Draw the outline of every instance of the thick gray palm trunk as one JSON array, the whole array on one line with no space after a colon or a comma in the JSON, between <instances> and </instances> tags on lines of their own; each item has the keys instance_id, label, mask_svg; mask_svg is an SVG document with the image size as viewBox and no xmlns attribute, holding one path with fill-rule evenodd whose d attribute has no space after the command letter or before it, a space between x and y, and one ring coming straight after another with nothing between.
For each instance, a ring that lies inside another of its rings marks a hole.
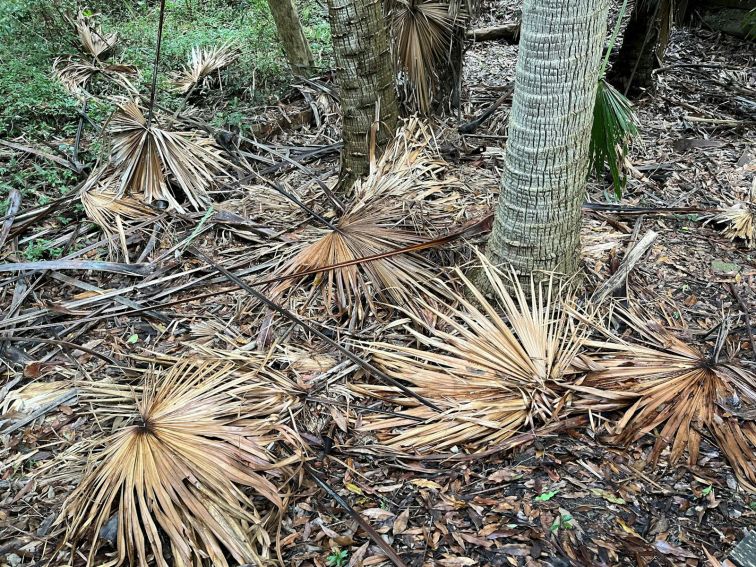
<instances>
[{"instance_id":1,"label":"thick gray palm trunk","mask_svg":"<svg viewBox=\"0 0 756 567\"><path fill-rule=\"evenodd\" d=\"M523 276L544 271L555 271L570 275L576 271L578 265L580 219L589 164L589 145L601 54L606 32L608 0L525 0L524 4L515 84L501 191L487 253L494 263L512 267Z\"/></svg>"},{"instance_id":2,"label":"thick gray palm trunk","mask_svg":"<svg viewBox=\"0 0 756 567\"><path fill-rule=\"evenodd\" d=\"M369 157L370 131L376 121L376 111L379 111L378 151L394 135L398 113L394 74L389 45L389 34L383 13L382 0L328 0L329 14L342 113L342 135L344 144L341 157L341 186L348 189L357 178L365 176L369 171Z\"/></svg>"},{"instance_id":3,"label":"thick gray palm trunk","mask_svg":"<svg viewBox=\"0 0 756 567\"><path fill-rule=\"evenodd\" d=\"M313 57L308 43L304 34L300 20L293 0L267 0L275 22L277 31L293 74L299 76L306 76L310 75L314 67Z\"/></svg>"}]
</instances>

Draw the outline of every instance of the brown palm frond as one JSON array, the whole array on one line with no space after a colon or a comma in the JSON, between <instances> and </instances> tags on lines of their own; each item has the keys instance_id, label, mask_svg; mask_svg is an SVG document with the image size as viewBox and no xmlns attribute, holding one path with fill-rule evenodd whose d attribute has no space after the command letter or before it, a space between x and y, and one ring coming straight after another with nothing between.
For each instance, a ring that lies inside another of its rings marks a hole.
<instances>
[{"instance_id":1,"label":"brown palm frond","mask_svg":"<svg viewBox=\"0 0 756 567\"><path fill-rule=\"evenodd\" d=\"M355 392L378 397L394 404L407 407L405 413L425 420L422 424L400 417L366 417L362 431L377 431L383 445L396 450L411 448L419 451L436 450L464 444L476 449L504 441L526 425L531 426L551 420L561 410L557 386L571 370L571 365L584 334L584 326L570 316L559 298L562 287L552 279L539 285L531 283L529 302L517 279L503 274L481 256L483 274L490 284L495 301L490 301L458 270L459 277L467 289L467 296L450 292L454 307L443 310L427 306L436 315L438 323L432 327L413 317L424 331L410 331L421 348L381 343L372 344L369 348L374 362L392 377L409 383L416 392L445 410L443 414L435 413L392 388L381 386L352 386ZM572 303L569 293L565 293L566 302Z\"/></svg>"},{"instance_id":2,"label":"brown palm frond","mask_svg":"<svg viewBox=\"0 0 756 567\"><path fill-rule=\"evenodd\" d=\"M602 330L610 339L603 341L586 341L584 346L598 349L602 354L592 358L593 369L577 389L583 398L575 401L577 407L608 409L630 407L614 427L612 441L622 443L631 442L661 427L650 457L650 462L657 462L665 448L671 449L667 460L672 464L680 460L687 448L689 462L694 465L698 459L701 436L707 432L715 438L739 479L745 485L756 486L756 430L753 421L743 421L737 416L756 416L756 376L733 361L715 361L679 339L655 322L645 322L637 316L623 310L616 310L617 314L645 339L646 345L629 344Z\"/></svg>"},{"instance_id":3,"label":"brown palm frond","mask_svg":"<svg viewBox=\"0 0 756 567\"><path fill-rule=\"evenodd\" d=\"M181 74L174 81L175 89L182 94L186 94L198 85L207 86L212 74L226 67L235 61L239 55L238 50L229 44L207 48L193 47L189 60Z\"/></svg>"},{"instance_id":4,"label":"brown palm frond","mask_svg":"<svg viewBox=\"0 0 756 567\"><path fill-rule=\"evenodd\" d=\"M455 28L466 25L467 13L466 2L458 0L391 0L388 4L397 59L401 71L405 73L411 85L419 111L425 112L429 110L438 83L439 71L448 61Z\"/></svg>"},{"instance_id":5,"label":"brown palm frond","mask_svg":"<svg viewBox=\"0 0 756 567\"><path fill-rule=\"evenodd\" d=\"M128 194L143 194L145 203L163 200L180 212L184 211L170 189L169 180L173 181L180 187L195 210L201 210L210 202L208 191L216 182L215 176L232 165L222 157L213 140L201 137L191 132L174 132L162 129L154 122L148 127L146 119L136 102L129 101L121 104L109 123L109 130L112 136L112 151L110 160L119 195Z\"/></svg>"},{"instance_id":6,"label":"brown palm frond","mask_svg":"<svg viewBox=\"0 0 756 567\"><path fill-rule=\"evenodd\" d=\"M83 49L89 55L98 60L103 60L113 53L118 41L118 33L104 34L99 26L91 26L88 18L80 10L73 24L76 30Z\"/></svg>"},{"instance_id":7,"label":"brown palm frond","mask_svg":"<svg viewBox=\"0 0 756 567\"><path fill-rule=\"evenodd\" d=\"M115 190L99 182L99 177L95 174L90 179L95 182L85 184L80 193L80 200L86 215L101 228L106 235L110 237L118 235L124 257L128 257L126 245L125 227L146 221L156 216L156 212L140 200L130 195L121 195ZM111 253L116 249L111 244Z\"/></svg>"},{"instance_id":8,"label":"brown palm frond","mask_svg":"<svg viewBox=\"0 0 756 567\"><path fill-rule=\"evenodd\" d=\"M247 489L281 509L282 495L270 477L281 476L297 456L277 462L266 446L285 435L285 428L277 424L277 412L287 409L280 392L256 371L235 372L233 362L197 359L181 360L167 372L148 372L142 388L134 389L112 384L92 383L80 387L83 402L91 404L98 423L106 432L77 447L79 455L88 454L88 468L77 488L67 498L57 522L68 524L63 546L92 538L87 565L102 564L97 558L101 529L115 520L117 555L111 564L167 565L190 566L201 565L209 560L213 565L228 566L228 562L262 564L269 555L270 538L265 530L265 520Z\"/></svg>"},{"instance_id":9,"label":"brown palm frond","mask_svg":"<svg viewBox=\"0 0 756 567\"><path fill-rule=\"evenodd\" d=\"M715 223L720 223L725 225L723 233L729 240L741 239L745 242L747 246L752 248L756 243L756 204L751 204L743 202L732 206L717 214L710 219Z\"/></svg>"},{"instance_id":10,"label":"brown palm frond","mask_svg":"<svg viewBox=\"0 0 756 567\"><path fill-rule=\"evenodd\" d=\"M103 64L99 62L89 63L70 57L68 58L56 58L53 64L53 74L70 94L77 96L82 95L86 85L90 82L93 77L101 73L107 74L113 81L129 91L137 91L127 77L132 76L138 76L138 71L135 66L124 64Z\"/></svg>"},{"instance_id":11,"label":"brown palm frond","mask_svg":"<svg viewBox=\"0 0 756 567\"><path fill-rule=\"evenodd\" d=\"M404 127L365 180L356 184L354 197L339 220L335 222L335 230L311 227L304 230L296 242L282 251L282 260L277 275L287 276L379 254L417 244L438 234L442 226L450 222L443 197L445 190L455 180L440 180L439 175L446 165L431 152L428 134L415 119ZM379 312L376 300L413 309L419 297L427 295L425 289L435 278L430 263L417 254L402 254L334 269L305 277L287 279L272 288L272 295L279 301L292 292L310 287L322 291L323 303L329 316L339 317L348 312L352 322L360 321L367 315ZM441 195L435 204L431 195Z\"/></svg>"}]
</instances>

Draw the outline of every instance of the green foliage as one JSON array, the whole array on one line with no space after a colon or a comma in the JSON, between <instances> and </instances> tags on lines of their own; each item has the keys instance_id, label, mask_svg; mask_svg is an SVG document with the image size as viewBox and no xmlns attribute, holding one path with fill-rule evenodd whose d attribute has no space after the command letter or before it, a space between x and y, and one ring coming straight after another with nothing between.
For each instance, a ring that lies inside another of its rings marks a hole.
<instances>
[{"instance_id":1,"label":"green foliage","mask_svg":"<svg viewBox=\"0 0 756 567\"><path fill-rule=\"evenodd\" d=\"M22 253L23 257L26 261L31 262L47 259L56 259L61 257L63 249L62 247L52 247L50 241L43 239L36 239L28 244Z\"/></svg>"},{"instance_id":2,"label":"green foliage","mask_svg":"<svg viewBox=\"0 0 756 567\"><path fill-rule=\"evenodd\" d=\"M622 168L622 160L627 153L629 142L638 135L638 120L628 99L605 80L609 57L615 45L628 3L624 0L622 4L600 69L590 144L590 159L599 180L608 166L612 177L615 195L619 200L626 185L626 176Z\"/></svg>"},{"instance_id":3,"label":"green foliage","mask_svg":"<svg viewBox=\"0 0 756 567\"><path fill-rule=\"evenodd\" d=\"M742 28L746 35L746 39L756 39L756 8L750 10L744 19L742 23Z\"/></svg>"},{"instance_id":4,"label":"green foliage","mask_svg":"<svg viewBox=\"0 0 756 567\"><path fill-rule=\"evenodd\" d=\"M590 145L590 151L591 161L598 177L602 176L606 165L610 170L616 195L619 199L626 184L626 176L621 166L622 157L627 153L629 141L638 135L638 122L629 100L603 78L599 82L597 91Z\"/></svg>"},{"instance_id":5,"label":"green foliage","mask_svg":"<svg viewBox=\"0 0 756 567\"><path fill-rule=\"evenodd\" d=\"M348 556L348 551L343 549L333 548L331 554L327 558L327 565L330 567L343 567L346 563Z\"/></svg>"}]
</instances>

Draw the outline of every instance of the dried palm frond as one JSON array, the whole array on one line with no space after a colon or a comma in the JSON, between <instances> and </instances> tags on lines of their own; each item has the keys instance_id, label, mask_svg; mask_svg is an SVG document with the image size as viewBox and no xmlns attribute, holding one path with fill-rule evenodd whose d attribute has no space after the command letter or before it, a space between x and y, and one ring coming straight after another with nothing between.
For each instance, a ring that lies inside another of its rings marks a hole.
<instances>
[{"instance_id":1,"label":"dried palm frond","mask_svg":"<svg viewBox=\"0 0 756 567\"><path fill-rule=\"evenodd\" d=\"M239 54L237 50L229 44L205 48L196 46L192 48L190 58L183 71L174 81L175 89L182 94L186 94L198 85L207 86L212 74L226 67L235 61Z\"/></svg>"},{"instance_id":2,"label":"dried palm frond","mask_svg":"<svg viewBox=\"0 0 756 567\"><path fill-rule=\"evenodd\" d=\"M159 128L155 121L148 127L147 121L136 102L129 101L121 104L109 123L109 130L112 136L112 151L110 160L119 195L130 194L143 194L145 202L150 203L156 200L166 200L171 207L183 213L183 209L169 188L169 179L174 181L180 187L195 210L201 210L210 202L208 191L215 183L215 175L223 173L231 164L223 158L212 140L200 137L192 132L173 132Z\"/></svg>"},{"instance_id":3,"label":"dried palm frond","mask_svg":"<svg viewBox=\"0 0 756 567\"><path fill-rule=\"evenodd\" d=\"M118 40L118 33L104 34L99 26L91 26L88 18L83 12L79 11L76 19L73 23L77 32L81 44L86 53L98 60L104 60L113 52Z\"/></svg>"},{"instance_id":4,"label":"dried palm frond","mask_svg":"<svg viewBox=\"0 0 756 567\"><path fill-rule=\"evenodd\" d=\"M88 218L97 224L108 237L118 235L124 257L128 258L126 243L125 227L148 220L156 216L156 212L140 200L130 195L119 195L118 192L99 183L87 183L82 189L80 195L80 201ZM111 244L111 251L115 250ZM93 180L99 177L93 176Z\"/></svg>"},{"instance_id":5,"label":"dried palm frond","mask_svg":"<svg viewBox=\"0 0 756 567\"><path fill-rule=\"evenodd\" d=\"M477 449L504 441L524 426L546 422L560 412L560 396L555 388L569 372L584 332L584 327L569 315L559 297L562 288L552 279L539 285L530 282L530 303L517 278L505 276L482 257L483 273L490 284L495 301L491 302L457 269L458 275L467 288L467 296L451 292L454 307L443 310L427 306L437 316L438 324L430 326L415 318L423 331L408 330L424 349L379 342L368 347L374 362L392 377L409 383L414 391L445 410L443 414L436 413L390 387L378 386L351 386L355 392L378 397L393 404L407 407L405 414L425 420L421 423L400 417L365 417L362 431L378 431L381 444L396 450L411 448L420 451L434 451L462 444ZM573 303L566 292L564 302Z\"/></svg>"},{"instance_id":6,"label":"dried palm frond","mask_svg":"<svg viewBox=\"0 0 756 567\"><path fill-rule=\"evenodd\" d=\"M134 389L100 382L81 386L82 398L92 404L94 416L106 432L78 447L79 454L89 453L88 469L77 488L67 498L57 522L68 523L63 545L74 545L88 537L92 539L87 565L102 564L96 557L102 528L115 520L116 558L109 564L170 565L185 566L202 565L207 559L214 565L229 566L228 555L237 563L261 564L269 555L270 538L265 530L265 521L244 486L280 509L283 504L279 488L268 478L296 460L292 457L277 463L266 447L282 435L283 428L277 424L276 412L286 409L279 399L267 395L274 387L256 372L235 373L233 362L183 359L165 373L149 372L142 388Z\"/></svg>"},{"instance_id":7,"label":"dried palm frond","mask_svg":"<svg viewBox=\"0 0 756 567\"><path fill-rule=\"evenodd\" d=\"M732 206L712 217L709 222L721 223L725 225L723 233L730 240L743 239L748 247L754 247L756 244L756 206L743 202Z\"/></svg>"},{"instance_id":8,"label":"dried palm frond","mask_svg":"<svg viewBox=\"0 0 756 567\"><path fill-rule=\"evenodd\" d=\"M646 345L629 344L602 330L610 338L606 341L586 341L585 346L599 349L603 354L592 359L593 369L577 389L584 399L575 401L576 407L609 409L630 407L613 429L612 441L623 443L632 442L660 427L659 435L649 460L655 464L665 448L670 447L668 461L672 464L680 460L687 448L689 462L694 465L698 459L701 437L706 431L714 437L742 483L756 487L756 428L753 421L740 421L738 415L756 417L756 376L731 361L718 362L711 359L692 346L686 344L656 323L644 321L627 311L617 310L617 314L645 339Z\"/></svg>"},{"instance_id":9,"label":"dried palm frond","mask_svg":"<svg viewBox=\"0 0 756 567\"><path fill-rule=\"evenodd\" d=\"M102 64L98 62L92 64L72 58L57 58L53 64L53 74L63 85L68 92L75 96L81 96L86 84L96 75L100 73L105 73L114 81L129 91L135 92L137 91L127 77L139 75L136 66L124 64Z\"/></svg>"},{"instance_id":10,"label":"dried palm frond","mask_svg":"<svg viewBox=\"0 0 756 567\"><path fill-rule=\"evenodd\" d=\"M355 195L333 230L312 227L305 230L296 242L282 251L281 266L276 275L287 276L415 245L438 234L443 223L449 223L449 216L446 212L445 190L455 180L439 180L439 174L445 164L431 153L428 136L417 121L410 121L400 132L366 180L355 183ZM403 306L411 310L435 276L429 263L417 254L401 254L331 270L308 276L287 279L273 287L272 294L279 301L293 290L302 289L305 281L311 282L312 288L321 290L324 304L329 315L339 317L348 312L352 322L361 321L366 315L378 313L377 300Z\"/></svg>"},{"instance_id":11,"label":"dried palm frond","mask_svg":"<svg viewBox=\"0 0 756 567\"><path fill-rule=\"evenodd\" d=\"M455 28L466 25L467 17L467 2L459 0L389 0L386 5L390 15L392 31L400 71L405 72L413 90L418 109L426 113L430 108L434 93L437 89L440 68L447 65Z\"/></svg>"}]
</instances>

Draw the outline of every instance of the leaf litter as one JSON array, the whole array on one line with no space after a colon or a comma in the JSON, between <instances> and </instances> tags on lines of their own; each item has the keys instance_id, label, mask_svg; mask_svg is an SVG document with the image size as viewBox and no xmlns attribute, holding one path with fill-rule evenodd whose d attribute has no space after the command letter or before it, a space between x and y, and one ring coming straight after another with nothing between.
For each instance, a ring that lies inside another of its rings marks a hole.
<instances>
[{"instance_id":1,"label":"leaf litter","mask_svg":"<svg viewBox=\"0 0 756 567\"><path fill-rule=\"evenodd\" d=\"M79 195L101 232L59 223L50 204L16 212L4 241L3 259L17 265L2 281L5 387L0 389L0 539L4 561L12 565L67 557L75 552L93 565L110 561L152 562L155 553L190 565L199 549L215 563L277 559L288 565L323 565L335 549L353 565L385 564L390 549L407 565L514 565L550 561L552 564L703 565L714 557L721 562L754 522L753 153L746 140L754 135L737 98L753 92L748 59L735 42L701 30L675 29L657 89L636 104L643 143L632 149L621 207L586 208L583 227L585 285L591 290L607 280L643 231L653 228L660 236L617 293L621 306L603 310L600 319L548 299L529 312L514 298L473 302L454 267L481 263L470 245L483 243L480 233L408 254L343 267L328 266L436 239L484 219L498 190L507 103L501 105L476 133L486 137L459 136L455 123L409 124L351 202L335 203L327 193L335 182L339 112L328 77L293 87L282 108L260 110L252 127L263 136L226 143L221 132L211 130L211 110L191 103L174 118L163 115L180 147L160 146L145 163L125 136L149 134L137 102L116 161ZM266 310L235 283L188 252L192 246L264 293L276 292L287 310L445 409L441 415L368 376L355 364L305 328ZM149 445L153 458L163 458L175 475L118 478L136 484L93 516L86 511L108 494L89 490L129 461L133 471L147 470L127 458L126 443L140 428L159 445ZM516 47L477 43L468 53L463 117L473 118L492 92L485 83L490 56L503 53L505 69L513 69ZM77 32L98 73L115 38L100 41L83 15ZM66 248L61 262L22 262L18 250L36 238ZM343 243L315 251L311 247L355 222L355 214L369 224L345 249ZM504 411L495 416L470 387L477 379L501 391ZM186 146L199 143L208 155L207 175L188 173ZM119 254L123 266L146 264L149 270L92 271L94 261ZM133 408L173 402L177 405L151 423ZM609 182L589 183L589 200L602 202ZM719 66L703 73L680 66L706 59ZM175 529L178 520L194 540L190 550ZM177 437L160 438L161 427L189 429ZM21 153L29 167L43 159L42 154ZM212 370L208 379L189 378L192 369ZM296 276L308 268L326 268L320 275ZM734 263L739 270L716 270L713 266ZM152 181L134 184L133 171Z\"/></svg>"}]
</instances>

